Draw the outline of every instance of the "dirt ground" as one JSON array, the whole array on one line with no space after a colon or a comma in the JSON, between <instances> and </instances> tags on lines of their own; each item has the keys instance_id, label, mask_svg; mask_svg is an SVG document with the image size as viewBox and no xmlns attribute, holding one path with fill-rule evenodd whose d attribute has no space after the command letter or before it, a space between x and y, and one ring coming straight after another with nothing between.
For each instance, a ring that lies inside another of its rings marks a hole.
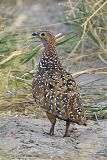
<instances>
[{"instance_id":1,"label":"dirt ground","mask_svg":"<svg viewBox=\"0 0 107 160\"><path fill-rule=\"evenodd\" d=\"M4 113L0 113L0 160L60 160L107 160L107 120L99 120L97 125L95 121L88 120L88 124L86 127L82 126L74 125L72 131L72 124L70 130L70 137L64 138L63 137L65 129L65 122L58 120L56 125L55 132L55 136L50 136L45 133L49 132L50 126L49 121L45 118L39 118L39 119L29 116L8 116ZM66 12L65 1L51 0L44 0L46 1L40 0L21 0L17 1L18 8L19 7L17 11L15 20L13 24L16 29L18 28L28 30L32 27L32 31L40 30L40 26L44 26L51 25L47 26L56 33L63 32L67 33L67 27L60 23L63 19L63 14ZM77 79L80 83L82 85L93 80L100 78L98 75L94 76L89 75ZM107 79L100 82L103 86L107 84ZM10 5L11 0L10 0L4 4L6 5ZM107 105L107 101L105 99L105 104L102 100L102 105ZM94 64L90 65L91 67L96 65L92 62ZM53 26L52 24L57 24Z\"/></svg>"},{"instance_id":2,"label":"dirt ground","mask_svg":"<svg viewBox=\"0 0 107 160\"><path fill-rule=\"evenodd\" d=\"M50 124L48 120L46 118L42 119L29 118L29 117L22 116L20 117L16 117L10 118L4 117L0 118L0 159L3 160L56 160L60 160L58 159L65 160L106 160L107 158L107 121L103 120L98 122L100 124L99 125L94 122L89 120L88 122L88 126L77 126L79 125L72 126L71 124L70 131L70 137L63 138L63 136L65 128L65 122L58 120L56 126L55 131L55 135L50 137L47 133L49 132Z\"/></svg>"}]
</instances>

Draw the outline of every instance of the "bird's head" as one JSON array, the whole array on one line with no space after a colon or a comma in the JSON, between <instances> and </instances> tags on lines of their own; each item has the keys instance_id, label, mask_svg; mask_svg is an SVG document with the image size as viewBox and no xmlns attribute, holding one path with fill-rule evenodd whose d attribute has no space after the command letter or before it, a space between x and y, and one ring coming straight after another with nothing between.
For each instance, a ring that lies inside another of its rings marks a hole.
<instances>
[{"instance_id":1,"label":"bird's head","mask_svg":"<svg viewBox=\"0 0 107 160\"><path fill-rule=\"evenodd\" d=\"M45 47L46 46L48 45L46 44L50 44L55 45L55 37L54 33L53 33L49 31L38 31L40 32L36 32L32 33L32 36L36 36L37 37L41 40Z\"/></svg>"}]
</instances>

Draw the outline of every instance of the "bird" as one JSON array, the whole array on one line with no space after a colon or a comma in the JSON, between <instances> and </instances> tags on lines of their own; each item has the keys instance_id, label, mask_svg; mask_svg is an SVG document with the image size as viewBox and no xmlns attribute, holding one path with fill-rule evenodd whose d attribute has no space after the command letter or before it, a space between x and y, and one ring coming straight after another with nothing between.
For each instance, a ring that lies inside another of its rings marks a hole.
<instances>
[{"instance_id":1,"label":"bird","mask_svg":"<svg viewBox=\"0 0 107 160\"><path fill-rule=\"evenodd\" d=\"M46 30L47 31L43 31L33 32L32 35L33 36L40 39L43 44L44 48L44 49L39 62L36 73L35 73L32 84L32 91L33 97L38 105L44 109L48 118L51 123L51 126L49 134L54 136L54 130L57 118L66 121L66 127L64 137L65 137L69 136L68 131L69 133L69 127L71 123L76 123L80 125L87 125L85 110L82 103L82 99L80 94L80 90L77 83L71 74L65 70L63 66L61 64L60 60L59 60L56 48L56 40L55 35L53 32Z\"/></svg>"}]
</instances>

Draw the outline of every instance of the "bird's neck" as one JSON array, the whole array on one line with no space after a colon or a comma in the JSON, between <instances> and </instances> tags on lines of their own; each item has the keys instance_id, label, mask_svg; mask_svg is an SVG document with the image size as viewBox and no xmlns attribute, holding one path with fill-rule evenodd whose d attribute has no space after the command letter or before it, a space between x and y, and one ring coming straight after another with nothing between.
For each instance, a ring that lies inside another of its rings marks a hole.
<instances>
[{"instance_id":1,"label":"bird's neck","mask_svg":"<svg viewBox=\"0 0 107 160\"><path fill-rule=\"evenodd\" d=\"M61 65L59 60L57 54L56 50L55 45L54 45L50 43L48 44L44 47L44 51L41 57L39 65L39 69L46 70L57 69L61 68Z\"/></svg>"}]
</instances>

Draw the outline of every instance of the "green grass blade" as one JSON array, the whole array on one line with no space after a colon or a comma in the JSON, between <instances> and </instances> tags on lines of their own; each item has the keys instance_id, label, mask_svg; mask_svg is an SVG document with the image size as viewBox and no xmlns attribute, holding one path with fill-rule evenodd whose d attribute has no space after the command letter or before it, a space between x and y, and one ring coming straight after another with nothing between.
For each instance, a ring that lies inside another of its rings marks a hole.
<instances>
[{"instance_id":1,"label":"green grass blade","mask_svg":"<svg viewBox=\"0 0 107 160\"><path fill-rule=\"evenodd\" d=\"M38 49L33 51L28 54L27 54L22 58L21 58L20 62L23 64L31 60L41 49L41 47L39 48Z\"/></svg>"}]
</instances>

